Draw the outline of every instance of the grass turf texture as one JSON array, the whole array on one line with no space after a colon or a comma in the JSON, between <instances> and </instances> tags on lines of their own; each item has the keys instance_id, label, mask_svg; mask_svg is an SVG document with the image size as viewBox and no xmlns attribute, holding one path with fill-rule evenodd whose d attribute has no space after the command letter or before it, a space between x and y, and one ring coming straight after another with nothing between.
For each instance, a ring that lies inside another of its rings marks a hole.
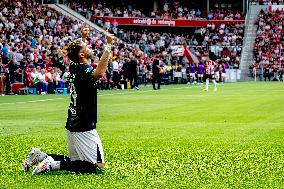
<instances>
[{"instance_id":1,"label":"grass turf texture","mask_svg":"<svg viewBox=\"0 0 284 189\"><path fill-rule=\"evenodd\" d=\"M26 173L21 171L21 163L32 147L36 146L49 153L68 154L64 127L69 100L69 96L52 95L38 96L12 96L0 97L0 188L129 188L273 188L284 188L284 100L283 96L284 88L283 83L236 83L222 85L217 92L213 92L213 88L208 92L202 91L201 87L182 85L162 86L162 90L158 91L151 90L150 86L137 91L99 91L99 116L98 131L101 137L105 151L106 169L105 175L78 175L61 171L32 176L30 171Z\"/></svg>"}]
</instances>

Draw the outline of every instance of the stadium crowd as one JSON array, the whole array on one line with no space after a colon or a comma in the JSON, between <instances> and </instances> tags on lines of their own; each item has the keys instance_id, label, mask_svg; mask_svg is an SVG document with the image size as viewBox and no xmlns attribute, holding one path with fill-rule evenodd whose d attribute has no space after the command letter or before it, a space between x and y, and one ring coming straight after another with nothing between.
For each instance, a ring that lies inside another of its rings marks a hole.
<instances>
[{"instance_id":1,"label":"stadium crowd","mask_svg":"<svg viewBox=\"0 0 284 189\"><path fill-rule=\"evenodd\" d=\"M278 24L283 22L283 18L284 18L283 14L284 12L279 10L275 11L263 11L263 9L260 13L256 23L258 26L257 35L254 46L254 55L255 63L251 67L251 72L253 69L257 69L261 80L274 80L283 81L284 62L283 53L283 44L284 40L282 24Z\"/></svg>"},{"instance_id":2,"label":"stadium crowd","mask_svg":"<svg viewBox=\"0 0 284 189\"><path fill-rule=\"evenodd\" d=\"M283 0L251 0L250 3L250 4L255 5L283 5Z\"/></svg>"},{"instance_id":3,"label":"stadium crowd","mask_svg":"<svg viewBox=\"0 0 284 189\"><path fill-rule=\"evenodd\" d=\"M44 5L41 5L32 0L25 1L4 1L0 2L0 38L1 60L0 67L1 76L5 75L6 93L11 93L10 85L17 81L24 82L26 87L35 87L39 94L54 93L56 88L64 88L68 86L68 77L69 73L68 58L64 55L66 45L71 41L81 36L81 23L63 15ZM217 27L211 24L206 27L200 29L201 38L194 35L176 35L169 33L158 33L143 31L139 32L133 31L125 31L112 26L112 30L122 41L118 41L114 46L114 56L106 74L99 82L99 88L104 89L117 88L138 88L138 83L145 83L150 82L152 71L152 62L157 59L162 69L161 73L163 78L162 82L166 83L172 81L176 82L174 72L183 72L187 76L183 77L185 82L190 80L187 64L185 58L173 56L169 47L173 45L187 45L191 47L192 52L196 54L200 59L208 54L208 46L215 45L211 51L215 52L217 58L225 68L238 68L243 32L243 26L239 25L232 26L228 25L221 25ZM105 43L105 36L98 32L92 31L88 41L94 50L96 55L93 59L94 68L102 53L103 47Z\"/></svg>"},{"instance_id":4,"label":"stadium crowd","mask_svg":"<svg viewBox=\"0 0 284 189\"><path fill-rule=\"evenodd\" d=\"M146 11L144 11L136 8L131 5L126 5L122 4L121 6L114 7L105 3L99 2L90 2L80 1L76 2L69 3L70 8L83 15L89 19L93 16L97 16L102 17L106 16L113 17L135 17L152 18L175 19L184 19L193 20L197 19L220 20L238 20L245 19L240 10L227 9L219 8L213 9L208 13L199 9L190 8L182 5L179 1L176 1L172 4L166 3L162 8L155 11L152 11L148 13L142 13Z\"/></svg>"},{"instance_id":5,"label":"stadium crowd","mask_svg":"<svg viewBox=\"0 0 284 189\"><path fill-rule=\"evenodd\" d=\"M223 58L227 61L230 67L238 68L242 49L242 44L244 33L244 25L242 24L229 25L221 24L220 26L216 26L213 24L208 24L207 27L203 27L198 29L192 34L180 35L163 32L157 33L143 30L139 31L125 31L114 26L110 24L106 24L98 22L97 24L104 28L104 29L108 29L112 32L119 38L129 44L136 44L141 50L149 55L149 52L153 51L157 54L161 53L164 54L170 54L169 47L173 45L186 45L194 48L196 54L202 56L202 52L197 52L201 49L207 49L207 51L210 46L210 50L215 53L218 59Z\"/></svg>"},{"instance_id":6,"label":"stadium crowd","mask_svg":"<svg viewBox=\"0 0 284 189\"><path fill-rule=\"evenodd\" d=\"M80 23L57 12L44 5L43 6L31 0L25 1L0 1L0 46L2 59L1 68L1 76L6 75L6 90L9 94L11 90L10 85L18 81L26 81L27 86L37 86L38 91L45 93L48 85L53 91L54 86L63 86L64 78L60 77L63 76L66 68L66 66L68 71L67 59L64 55L64 47L71 41L80 36ZM103 44L102 38L98 32L93 38L94 41Z\"/></svg>"},{"instance_id":7,"label":"stadium crowd","mask_svg":"<svg viewBox=\"0 0 284 189\"><path fill-rule=\"evenodd\" d=\"M164 54L169 54L168 48L173 45L180 45L197 46L206 47L213 46L210 50L214 52L219 58L223 58L228 61L231 68L238 68L239 66L240 58L242 47L241 48L244 32L244 25L242 24L229 25L221 24L220 26L216 26L213 24L208 24L207 26L200 29L197 29L195 33L201 34L201 37L196 37L194 33L190 34L182 35L173 34L164 32L156 33L149 31L142 30L137 32L137 31L126 30L121 28L118 28L116 23L111 23L107 20L105 21L102 19L96 19L95 23L100 26L106 30L110 31L116 35L120 39L129 44L136 44L144 52L149 56L149 52L153 51L157 54L161 53ZM92 6L85 3L78 3L71 5L74 10L75 9L82 13L83 16L87 16L79 10L83 10L91 12L91 9L87 7L103 7L104 7L100 2L97 6L95 2ZM201 53L195 52L199 55ZM90 18L90 14L89 17L86 18Z\"/></svg>"},{"instance_id":8,"label":"stadium crowd","mask_svg":"<svg viewBox=\"0 0 284 189\"><path fill-rule=\"evenodd\" d=\"M221 24L220 26L216 26L213 24L208 24L207 26L200 29L197 29L195 33L201 34L201 37L196 36L194 33L190 34L182 35L173 34L164 32L156 33L149 31L142 30L138 32L124 29L118 27L116 23L111 23L107 20L99 19L95 19L95 23L100 26L106 30L110 31L125 42L129 44L137 44L142 51L146 51L149 56L149 50L154 50L155 52L168 53L167 50L169 46L174 45L178 45L199 46L206 47L213 46L210 50L216 53L218 57L226 58L230 63L231 67L235 67L239 64L241 52L242 48L241 48L243 39L244 31L244 25L242 24L229 25ZM89 19L93 12L99 12L93 10L99 9L104 10L105 4L101 3L96 4L94 1L91 6L85 2L76 3L70 4L71 7L79 12L84 16L88 15L82 12L88 12L92 13L87 16ZM122 7L126 10L131 9L132 11L132 6ZM177 8L181 5L177 2L173 6ZM105 15L100 11L101 16L108 16L110 15ZM172 10L174 7L166 8L167 9ZM215 19L221 19L220 17Z\"/></svg>"}]
</instances>

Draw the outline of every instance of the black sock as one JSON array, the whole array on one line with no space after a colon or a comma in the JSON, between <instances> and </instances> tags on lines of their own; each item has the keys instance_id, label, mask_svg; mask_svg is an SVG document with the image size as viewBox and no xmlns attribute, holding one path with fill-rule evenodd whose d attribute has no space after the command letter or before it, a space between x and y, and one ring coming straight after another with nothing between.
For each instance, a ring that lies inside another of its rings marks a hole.
<instances>
[{"instance_id":1,"label":"black sock","mask_svg":"<svg viewBox=\"0 0 284 189\"><path fill-rule=\"evenodd\" d=\"M60 164L60 170L64 170L72 172L84 174L85 173L98 173L98 171L102 171L97 165L90 162L78 160L74 161L61 161Z\"/></svg>"},{"instance_id":2,"label":"black sock","mask_svg":"<svg viewBox=\"0 0 284 189\"><path fill-rule=\"evenodd\" d=\"M51 154L47 154L47 155L52 157L55 161L71 161L71 159L67 156L61 155Z\"/></svg>"},{"instance_id":3,"label":"black sock","mask_svg":"<svg viewBox=\"0 0 284 189\"><path fill-rule=\"evenodd\" d=\"M63 170L78 173L84 174L85 173L103 173L102 169L100 169L97 165L87 161L75 160L77 161L71 161L71 160L68 156L52 154L47 154L47 155L52 157L55 161L60 161L60 170Z\"/></svg>"}]
</instances>

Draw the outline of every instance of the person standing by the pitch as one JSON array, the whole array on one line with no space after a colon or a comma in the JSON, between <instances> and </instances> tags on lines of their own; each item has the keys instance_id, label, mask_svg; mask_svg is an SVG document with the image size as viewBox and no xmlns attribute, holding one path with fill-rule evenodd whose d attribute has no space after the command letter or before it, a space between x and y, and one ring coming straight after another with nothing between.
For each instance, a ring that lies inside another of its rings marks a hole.
<instances>
[{"instance_id":1,"label":"person standing by the pitch","mask_svg":"<svg viewBox=\"0 0 284 189\"><path fill-rule=\"evenodd\" d=\"M158 58L154 58L152 65L152 81L153 89L155 90L159 89L158 90L160 89L161 79L160 68L161 70L160 63L160 62ZM155 85L156 81L158 83L158 87L157 89Z\"/></svg>"},{"instance_id":2,"label":"person standing by the pitch","mask_svg":"<svg viewBox=\"0 0 284 189\"><path fill-rule=\"evenodd\" d=\"M55 170L64 170L79 173L103 173L104 163L104 155L101 140L96 130L97 116L97 90L96 81L103 76L107 68L108 63L111 56L111 46L113 43L113 35L106 35L107 43L105 50L95 71L91 65L91 58L94 53L85 42L84 40L86 36L76 40L69 45L67 56L72 62L70 65L70 82L72 83L71 92L71 102L68 111L68 116L66 126L69 157L62 155L47 154L41 151L37 148L34 147L23 163L23 170L28 171L31 166L38 162L40 162L38 166L34 169L33 174L37 174ZM88 31L83 28L83 31Z\"/></svg>"},{"instance_id":3,"label":"person standing by the pitch","mask_svg":"<svg viewBox=\"0 0 284 189\"><path fill-rule=\"evenodd\" d=\"M206 84L206 88L203 90L208 91L209 82L211 79L214 85L214 91L217 91L217 84L215 78L215 70L217 66L217 63L215 61L211 60L208 59L210 58L208 58L205 63L205 74Z\"/></svg>"}]
</instances>

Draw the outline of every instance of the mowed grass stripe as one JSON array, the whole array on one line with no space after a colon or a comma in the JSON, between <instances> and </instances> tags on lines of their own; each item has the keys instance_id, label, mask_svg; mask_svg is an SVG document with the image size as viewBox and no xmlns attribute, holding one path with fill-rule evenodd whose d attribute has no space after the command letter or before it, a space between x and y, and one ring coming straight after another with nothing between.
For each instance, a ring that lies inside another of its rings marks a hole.
<instances>
[{"instance_id":1,"label":"mowed grass stripe","mask_svg":"<svg viewBox=\"0 0 284 189\"><path fill-rule=\"evenodd\" d=\"M202 91L202 86L162 86L162 90L154 91L148 86L137 91L99 91L98 118L98 129L104 146L106 162L106 172L105 176L95 175L77 175L64 172L55 172L32 177L31 172L23 173L20 166L22 160L33 146L37 146L47 152L68 155L64 128L70 96L61 96L62 100L52 100L29 103L11 104L3 106L1 103L22 102L36 100L57 99L57 95L35 96L8 96L0 99L0 158L0 188L130 188L283 188L284 152L284 142L283 83L274 82L268 83L248 82L220 85L218 91L214 93L212 85L208 93Z\"/></svg>"}]
</instances>

